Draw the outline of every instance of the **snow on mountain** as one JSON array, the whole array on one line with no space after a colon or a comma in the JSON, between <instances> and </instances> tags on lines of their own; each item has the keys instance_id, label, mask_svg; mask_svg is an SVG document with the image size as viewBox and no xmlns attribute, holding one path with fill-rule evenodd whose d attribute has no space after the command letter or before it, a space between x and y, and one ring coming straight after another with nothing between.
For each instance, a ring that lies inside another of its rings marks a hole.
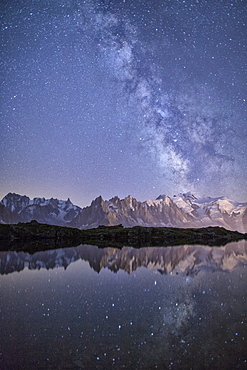
<instances>
[{"instance_id":1,"label":"snow on mountain","mask_svg":"<svg viewBox=\"0 0 247 370\"><path fill-rule=\"evenodd\" d=\"M34 219L39 222L57 225L64 225L72 220L78 213L81 208L75 205L73 205L69 198L67 201L55 199L35 198L31 200L28 196L23 196L13 193L9 193L2 199L1 203L7 208L11 211L18 214L21 221L24 222L28 222Z\"/></svg>"},{"instance_id":2,"label":"snow on mountain","mask_svg":"<svg viewBox=\"0 0 247 370\"><path fill-rule=\"evenodd\" d=\"M30 198L24 195L25 196L22 196L18 194L13 193L9 193L2 199L1 203L11 211L16 213L18 214L26 207L30 204Z\"/></svg>"},{"instance_id":3,"label":"snow on mountain","mask_svg":"<svg viewBox=\"0 0 247 370\"><path fill-rule=\"evenodd\" d=\"M8 193L1 201L2 205L0 208L0 222L5 223L14 223L19 221L28 222L34 219L38 222L64 226L76 227L81 229L97 227L100 225L114 225L121 224L126 227L139 226L172 227L193 227L222 226L231 230L237 230L241 232L247 232L247 203L241 203L233 201L225 197L212 198L210 197L202 197L189 193L181 193L173 196L161 195L154 200L149 200L142 202L137 200L130 195L123 199L116 196L109 200L105 200L100 196L93 200L90 206L83 208L73 205L69 198L67 201L55 199L35 198L32 200L28 197L12 193Z\"/></svg>"},{"instance_id":4,"label":"snow on mountain","mask_svg":"<svg viewBox=\"0 0 247 370\"><path fill-rule=\"evenodd\" d=\"M182 194L182 193L172 197L173 202L181 209L188 214L192 216L197 223L201 223L201 227L206 226L220 226L224 227L228 229L237 230L241 232L247 232L247 225L243 217L247 209L247 203L240 203L229 199L225 197L220 197L216 198L206 197L197 198L197 197L190 193Z\"/></svg>"}]
</instances>

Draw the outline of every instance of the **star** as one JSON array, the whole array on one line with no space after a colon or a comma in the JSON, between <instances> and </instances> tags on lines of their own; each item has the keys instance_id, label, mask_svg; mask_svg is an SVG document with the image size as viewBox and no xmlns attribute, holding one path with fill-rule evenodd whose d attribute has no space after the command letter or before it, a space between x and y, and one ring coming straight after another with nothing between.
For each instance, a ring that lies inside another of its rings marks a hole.
<instances>
[{"instance_id":1,"label":"star","mask_svg":"<svg viewBox=\"0 0 247 370\"><path fill-rule=\"evenodd\" d=\"M229 2L225 4L212 1L205 2L188 0L179 2L163 1L100 1L64 2L54 1L50 3L36 2L24 5L22 1L18 0L13 7L9 2L4 2L2 7L1 52L2 68L1 169L1 197L11 191L32 197L41 196L65 199L70 197L75 204L85 206L100 194L107 200L116 194L121 197L131 194L140 200L153 199L160 193L178 193L182 191L193 191L214 196L224 195L240 201L246 201L247 160L245 63L246 57L245 7L242 1Z\"/></svg>"}]
</instances>

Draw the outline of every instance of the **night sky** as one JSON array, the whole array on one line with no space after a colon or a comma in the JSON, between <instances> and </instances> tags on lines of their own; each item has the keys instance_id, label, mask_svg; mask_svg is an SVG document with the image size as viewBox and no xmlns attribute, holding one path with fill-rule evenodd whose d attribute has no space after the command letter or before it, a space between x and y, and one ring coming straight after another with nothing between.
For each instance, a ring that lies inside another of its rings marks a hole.
<instances>
[{"instance_id":1,"label":"night sky","mask_svg":"<svg viewBox=\"0 0 247 370\"><path fill-rule=\"evenodd\" d=\"M247 201L247 148L246 101L246 0L212 0L117 0L113 1L39 0L1 0L1 159L0 194L1 198L10 191L31 197L40 196L64 199L70 198L73 203L83 206L90 204L91 200L101 194L106 200L118 194L121 198L130 194L139 200L154 199L161 193L171 195L184 191L191 191L201 195L218 196L224 195L239 201Z\"/></svg>"}]
</instances>

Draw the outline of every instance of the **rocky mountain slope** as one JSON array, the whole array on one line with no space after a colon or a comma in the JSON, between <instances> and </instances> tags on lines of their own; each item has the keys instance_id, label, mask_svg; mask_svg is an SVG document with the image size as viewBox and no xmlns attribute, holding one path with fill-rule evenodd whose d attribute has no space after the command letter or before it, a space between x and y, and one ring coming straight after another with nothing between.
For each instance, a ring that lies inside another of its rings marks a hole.
<instances>
[{"instance_id":1,"label":"rocky mountain slope","mask_svg":"<svg viewBox=\"0 0 247 370\"><path fill-rule=\"evenodd\" d=\"M0 204L0 223L9 224L14 224L19 222L22 220L20 216L16 213L11 211L10 209L6 207L1 203Z\"/></svg>"},{"instance_id":2,"label":"rocky mountain slope","mask_svg":"<svg viewBox=\"0 0 247 370\"><path fill-rule=\"evenodd\" d=\"M15 223L13 222L6 222L2 215L6 213L6 210L10 211L17 221L25 222L29 222L32 220L36 220L37 222L51 224L60 226L64 226L73 220L78 214L81 208L75 205L73 205L69 198L67 201L55 199L35 198L32 201L28 196L23 196L13 193L9 193L1 200L2 211L0 214L0 223Z\"/></svg>"},{"instance_id":3,"label":"rocky mountain slope","mask_svg":"<svg viewBox=\"0 0 247 370\"><path fill-rule=\"evenodd\" d=\"M87 228L95 227L99 225L114 225L121 224L125 227L136 226L153 226L157 227L164 226L186 227L186 225L192 225L193 217L182 210L168 197L155 201L149 201L141 202L130 196L123 199L116 197L113 198L108 201L103 200L101 196L93 201L90 206L80 210L77 216L71 221L70 225L74 227Z\"/></svg>"},{"instance_id":4,"label":"rocky mountain slope","mask_svg":"<svg viewBox=\"0 0 247 370\"><path fill-rule=\"evenodd\" d=\"M85 208L81 208L73 204L69 199L66 201L55 199L35 198L32 200L28 197L12 193L8 193L1 201L0 214L0 223L16 223L20 221L27 222L34 220L44 223L62 226L76 227L81 229L92 228L102 225L109 226L121 224L125 227L139 226L148 226L163 227L167 226L176 227L196 227L221 226L227 229L243 232L247 232L247 203L241 203L233 201L225 197L212 198L208 197L197 197L190 193L179 194L174 196L160 195L157 199L140 202L131 196L121 199L116 196L109 200L105 200L100 196L92 201L91 205Z\"/></svg>"}]
</instances>

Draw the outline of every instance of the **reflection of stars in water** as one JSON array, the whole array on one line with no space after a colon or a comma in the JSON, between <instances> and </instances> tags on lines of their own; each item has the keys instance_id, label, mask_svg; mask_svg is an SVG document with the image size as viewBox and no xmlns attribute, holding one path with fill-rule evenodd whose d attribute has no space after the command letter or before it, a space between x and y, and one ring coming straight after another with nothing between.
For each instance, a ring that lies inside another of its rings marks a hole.
<instances>
[{"instance_id":1,"label":"reflection of stars in water","mask_svg":"<svg viewBox=\"0 0 247 370\"><path fill-rule=\"evenodd\" d=\"M239 363L244 364L241 352L244 348L245 317L244 306L246 287L246 272L242 268L241 273L201 272L196 275L184 276L174 273L163 275L156 271L140 268L130 275L122 271L114 273L106 269L101 270L99 274L94 271L83 261L78 261L65 269L31 271L25 270L17 275L12 273L9 278L10 286L5 283L9 277L4 276L3 283L2 296L5 302L2 313L5 318L14 314L19 327L9 326L7 322L1 321L6 329L1 335L16 338L17 333L22 338L23 346L31 344L32 351L42 343L46 357L42 359L42 351L37 351L38 362L50 365L69 363L79 367L92 365L108 368L114 364L119 367L129 367L142 368L150 366L175 367L180 365L181 358L185 364L189 357L198 363L198 369L206 361L212 369L218 357L225 363L225 359L219 354L235 353L234 348L238 347L237 357ZM30 320L22 320L28 316ZM227 361L233 361L227 357Z\"/></svg>"}]
</instances>

